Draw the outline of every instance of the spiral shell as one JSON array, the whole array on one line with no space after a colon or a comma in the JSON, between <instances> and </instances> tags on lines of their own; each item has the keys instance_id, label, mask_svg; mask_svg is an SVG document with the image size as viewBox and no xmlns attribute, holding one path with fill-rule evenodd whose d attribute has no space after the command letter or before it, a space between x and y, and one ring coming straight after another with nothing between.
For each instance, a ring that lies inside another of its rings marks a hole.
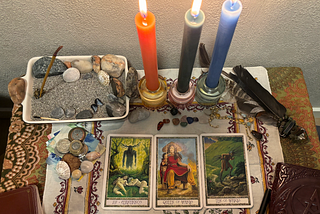
<instances>
[{"instance_id":1,"label":"spiral shell","mask_svg":"<svg viewBox=\"0 0 320 214\"><path fill-rule=\"evenodd\" d=\"M102 70L101 69L98 73L98 80L102 85L107 86L110 84L110 77L107 72L106 72Z\"/></svg>"},{"instance_id":2,"label":"spiral shell","mask_svg":"<svg viewBox=\"0 0 320 214\"><path fill-rule=\"evenodd\" d=\"M64 161L59 161L56 166L56 169L57 173L61 179L69 179L70 177L70 168L66 162Z\"/></svg>"},{"instance_id":3,"label":"spiral shell","mask_svg":"<svg viewBox=\"0 0 320 214\"><path fill-rule=\"evenodd\" d=\"M94 151L92 152L91 152L87 154L86 155L86 159L90 161L96 160L97 159L101 156L99 152Z\"/></svg>"}]
</instances>

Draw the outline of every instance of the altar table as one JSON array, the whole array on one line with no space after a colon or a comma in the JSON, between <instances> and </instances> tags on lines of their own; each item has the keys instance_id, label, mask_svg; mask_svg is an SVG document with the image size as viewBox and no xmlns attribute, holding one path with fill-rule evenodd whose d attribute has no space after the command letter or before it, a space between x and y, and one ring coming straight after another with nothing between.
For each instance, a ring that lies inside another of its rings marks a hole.
<instances>
[{"instance_id":1,"label":"altar table","mask_svg":"<svg viewBox=\"0 0 320 214\"><path fill-rule=\"evenodd\" d=\"M8 142L1 177L1 181L0 192L8 191L31 184L37 184L42 199L45 185L47 168L46 159L48 155L46 148L46 143L48 140L48 135L52 133L52 124L27 124L22 121L22 105L14 105L12 112L11 124L9 128ZM280 140L283 154L284 162L313 168L320 169L320 146L312 110L312 107L310 103L307 89L301 69L296 67L277 67L273 68L267 68L272 95L287 108L287 114L292 117L296 121L298 125L306 129L310 140L306 144L296 143L292 143L289 138L281 138ZM268 162L268 168L262 169L264 177L258 178L252 177L253 182L260 182L264 188L269 185L271 180L268 176L272 177L277 159L277 157L268 159L268 155L262 157L262 162ZM97 122L88 125L97 138L104 142L105 140L102 132L96 132L105 123ZM99 197L92 199L92 206L86 207L86 212L93 213L103 212L99 205ZM258 150L265 150L270 144L259 142L257 144ZM57 209L56 213L64 213L64 209ZM158 121L155 121L152 125L155 130ZM95 174L91 174L91 179L96 179ZM255 205L253 212L259 208ZM168 110L163 110L170 116ZM52 204L52 206L59 206L59 204ZM261 194L258 200L261 200L262 196Z\"/></svg>"}]
</instances>

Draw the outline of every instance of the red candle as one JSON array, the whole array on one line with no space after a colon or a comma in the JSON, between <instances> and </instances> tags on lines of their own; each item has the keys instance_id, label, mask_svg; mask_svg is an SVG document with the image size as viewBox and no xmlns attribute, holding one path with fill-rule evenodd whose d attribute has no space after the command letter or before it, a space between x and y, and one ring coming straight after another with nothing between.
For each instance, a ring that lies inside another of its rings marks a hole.
<instances>
[{"instance_id":1,"label":"red candle","mask_svg":"<svg viewBox=\"0 0 320 214\"><path fill-rule=\"evenodd\" d=\"M147 88L151 91L156 91L159 87L158 75L157 54L156 44L155 21L155 17L153 13L147 11L146 2L145 0L139 0L140 11L135 17L135 22L138 34L141 52L146 80L146 84Z\"/></svg>"}]
</instances>

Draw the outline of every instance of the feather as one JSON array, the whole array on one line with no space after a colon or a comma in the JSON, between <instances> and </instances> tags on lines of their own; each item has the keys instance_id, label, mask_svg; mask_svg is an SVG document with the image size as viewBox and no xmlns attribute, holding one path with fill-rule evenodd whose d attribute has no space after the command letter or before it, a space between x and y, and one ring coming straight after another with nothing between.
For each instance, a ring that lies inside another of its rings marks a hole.
<instances>
[{"instance_id":1,"label":"feather","mask_svg":"<svg viewBox=\"0 0 320 214\"><path fill-rule=\"evenodd\" d=\"M209 68L210 64L210 59L206 50L205 45L204 43L200 43L199 48L200 65L200 66L204 68Z\"/></svg>"},{"instance_id":2,"label":"feather","mask_svg":"<svg viewBox=\"0 0 320 214\"><path fill-rule=\"evenodd\" d=\"M257 102L258 102L261 107L270 112L274 115L279 119L283 119L286 114L286 108L280 103L263 87L255 80L249 72L240 65L241 66L235 66L233 69L234 71L237 75L237 80L239 84L249 96Z\"/></svg>"}]
</instances>

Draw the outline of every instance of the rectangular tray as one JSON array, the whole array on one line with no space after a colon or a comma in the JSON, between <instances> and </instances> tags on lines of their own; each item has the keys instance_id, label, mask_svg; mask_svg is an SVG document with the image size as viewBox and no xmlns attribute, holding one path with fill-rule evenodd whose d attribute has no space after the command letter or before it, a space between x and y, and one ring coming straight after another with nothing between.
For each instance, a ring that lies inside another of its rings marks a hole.
<instances>
[{"instance_id":1,"label":"rectangular tray","mask_svg":"<svg viewBox=\"0 0 320 214\"><path fill-rule=\"evenodd\" d=\"M60 121L48 120L33 120L31 115L32 109L31 104L32 98L34 93L33 88L34 77L32 75L32 67L35 62L42 57L34 57L29 60L27 67L26 75L22 77L26 82L26 94L24 99L22 103L23 107L23 112L22 119L27 123L37 124L44 123L71 123L82 122L103 121L116 120L125 118L128 115L129 111L129 99L130 98L126 97L126 111L124 115L120 117L107 117L101 118L81 119L59 120ZM86 60L90 61L92 56L93 55L87 56L58 56L55 58L65 61L81 60ZM127 63L127 59L123 56L117 55L115 56L122 58L125 62L125 79L126 79L128 71ZM101 57L104 55L100 56Z\"/></svg>"}]
</instances>

